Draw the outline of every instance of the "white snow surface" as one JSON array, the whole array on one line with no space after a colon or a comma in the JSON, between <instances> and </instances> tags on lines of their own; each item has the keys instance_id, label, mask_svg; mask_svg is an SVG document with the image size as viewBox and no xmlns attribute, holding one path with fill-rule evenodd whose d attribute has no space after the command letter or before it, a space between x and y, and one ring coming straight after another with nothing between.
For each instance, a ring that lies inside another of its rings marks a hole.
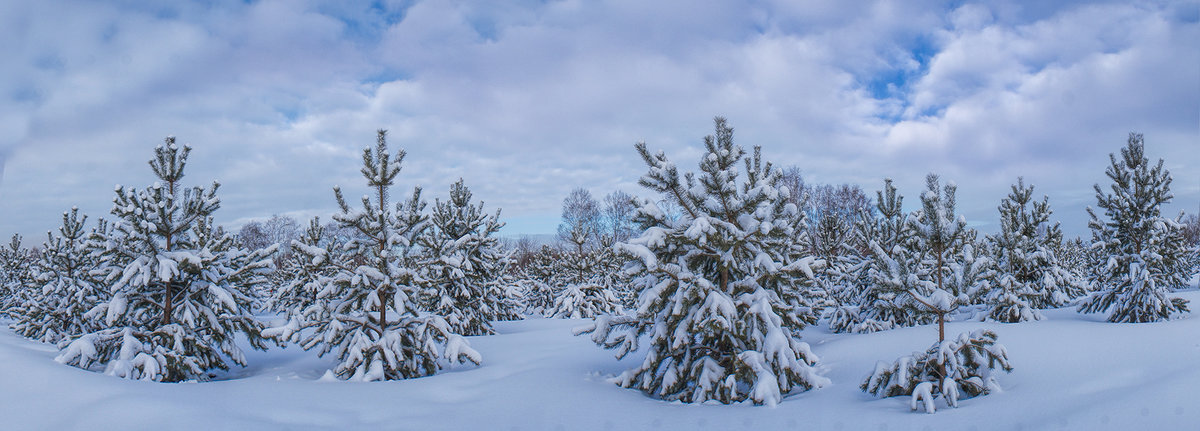
<instances>
[{"instance_id":1,"label":"white snow surface","mask_svg":"<svg viewBox=\"0 0 1200 431\"><path fill-rule=\"evenodd\" d=\"M950 334L985 328L996 331L1009 352L1015 371L998 376L1003 392L959 401L959 408L949 408L941 398L936 400L937 414L911 411L909 397L875 399L857 387L876 364L928 348L936 339L936 324L862 334L830 334L822 323L808 327L802 338L822 360L817 368L833 382L828 387L786 395L776 406L669 403L649 398L637 390L619 388L606 380L643 361L637 352L620 361L585 338L570 335L585 320L536 319L496 323L497 335L467 338L484 359L482 366L456 365L433 376L403 381L361 383L321 378L336 362L293 346L260 352L243 345L249 366L223 373L213 382L169 384L120 379L59 364L55 347L21 338L5 327L0 334L0 430L144 429L179 430L245 429L522 430L749 430L1068 429L1111 430L1138 429L1200 429L1200 412L1192 397L1200 379L1200 317L1194 313L1160 323L1116 324L1104 322L1104 313L1082 315L1070 308L1045 311L1046 320L1013 324L970 321L962 314L946 326ZM1200 305L1200 291L1175 293Z\"/></svg>"}]
</instances>

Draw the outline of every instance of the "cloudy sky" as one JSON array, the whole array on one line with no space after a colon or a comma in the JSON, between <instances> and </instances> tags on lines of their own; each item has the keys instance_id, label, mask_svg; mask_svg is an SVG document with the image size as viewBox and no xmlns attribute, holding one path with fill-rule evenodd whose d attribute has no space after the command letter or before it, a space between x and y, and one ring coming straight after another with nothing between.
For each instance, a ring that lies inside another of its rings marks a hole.
<instances>
[{"instance_id":1,"label":"cloudy sky","mask_svg":"<svg viewBox=\"0 0 1200 431\"><path fill-rule=\"evenodd\" d=\"M166 134L194 146L185 183L201 185L220 179L223 204L218 221L233 226L278 212L301 218L334 212L333 185L342 185L352 197L366 191L358 172L361 148L373 144L375 129L389 129L390 143L409 152L399 184L423 186L432 199L461 176L490 209L503 208L507 234L554 232L562 200L573 187L585 187L598 197L618 189L644 195L635 182L644 169L632 146L642 139L683 166L693 167L716 114L728 117L740 145L761 145L769 160L800 167L810 183L858 183L872 195L891 176L914 208L927 171L958 182L960 209L980 230L994 231L997 204L1020 175L1048 196L1068 235L1086 234L1086 206L1096 204L1092 184L1103 181L1108 154L1122 147L1130 130L1145 133L1149 157L1163 159L1175 178L1173 212L1200 208L1200 2L752 1L748 2L532 0L499 7L495 2L422 1L366 2L274 1L124 1L0 1L0 236L16 232L39 244L72 205L95 217L108 215L115 183L141 187L154 181L146 162Z\"/></svg>"}]
</instances>

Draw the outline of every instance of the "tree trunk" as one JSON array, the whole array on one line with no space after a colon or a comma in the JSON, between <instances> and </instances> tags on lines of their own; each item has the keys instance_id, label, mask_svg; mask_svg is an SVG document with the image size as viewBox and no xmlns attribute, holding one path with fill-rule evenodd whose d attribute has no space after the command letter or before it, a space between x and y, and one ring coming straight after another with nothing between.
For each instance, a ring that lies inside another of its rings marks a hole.
<instances>
[{"instance_id":1,"label":"tree trunk","mask_svg":"<svg viewBox=\"0 0 1200 431\"><path fill-rule=\"evenodd\" d=\"M378 254L378 258L383 261L384 269L383 273L388 275L387 266L387 257L384 256L387 249L387 240L388 226L386 214L386 190L384 185L380 183L377 187L380 214L380 230L378 244L379 249ZM386 305L388 297L387 289L390 282L390 277L388 277L388 282L378 288L377 295L379 302L379 333L381 340L386 332Z\"/></svg>"},{"instance_id":2,"label":"tree trunk","mask_svg":"<svg viewBox=\"0 0 1200 431\"><path fill-rule=\"evenodd\" d=\"M938 316L939 344L945 341L945 313L949 310L937 310ZM937 279L937 286L939 290L943 290L943 271L942 273L943 258L941 250L937 250L937 255L938 265L936 269ZM939 390L944 392L944 388L946 376L946 370L944 361L938 363L938 370L941 377L939 384Z\"/></svg>"},{"instance_id":3,"label":"tree trunk","mask_svg":"<svg viewBox=\"0 0 1200 431\"><path fill-rule=\"evenodd\" d=\"M943 275L942 271L943 261L942 253L938 249L937 254L938 265L936 269L937 279L937 286L938 290L943 290ZM939 332L939 343L944 342L944 315L947 310L937 310L938 314ZM944 374L944 368L943 371L943 376Z\"/></svg>"},{"instance_id":4,"label":"tree trunk","mask_svg":"<svg viewBox=\"0 0 1200 431\"><path fill-rule=\"evenodd\" d=\"M382 338L386 330L386 294L382 292L378 294L380 303L380 319L379 323L380 331L380 337Z\"/></svg>"},{"instance_id":5,"label":"tree trunk","mask_svg":"<svg viewBox=\"0 0 1200 431\"><path fill-rule=\"evenodd\" d=\"M164 313L162 323L164 326L172 323L173 303L172 298L173 294L172 289L172 282L165 282L164 299Z\"/></svg>"},{"instance_id":6,"label":"tree trunk","mask_svg":"<svg viewBox=\"0 0 1200 431\"><path fill-rule=\"evenodd\" d=\"M944 335L944 330L945 332L944 325L945 320L944 317L944 313L939 313L938 316L939 341L939 343L943 342L945 338Z\"/></svg>"}]
</instances>

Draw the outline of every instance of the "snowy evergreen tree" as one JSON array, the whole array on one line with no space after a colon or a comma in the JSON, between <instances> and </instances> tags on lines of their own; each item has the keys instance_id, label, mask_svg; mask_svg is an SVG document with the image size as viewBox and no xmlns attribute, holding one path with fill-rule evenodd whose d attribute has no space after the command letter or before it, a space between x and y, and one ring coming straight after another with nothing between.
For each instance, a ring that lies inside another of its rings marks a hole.
<instances>
[{"instance_id":1,"label":"snowy evergreen tree","mask_svg":"<svg viewBox=\"0 0 1200 431\"><path fill-rule=\"evenodd\" d=\"M325 227L321 225L319 216L310 220L308 228L300 234L298 239L291 239L290 248L294 251L283 259L284 268L276 272L285 274L280 285L267 301L266 308L273 311L293 314L300 313L307 308L318 304L317 294L323 289L322 281L333 275L338 266L345 266L345 262L329 261L343 256L336 251L341 245L335 238L327 237Z\"/></svg>"},{"instance_id":2,"label":"snowy evergreen tree","mask_svg":"<svg viewBox=\"0 0 1200 431\"><path fill-rule=\"evenodd\" d=\"M998 273L992 250L987 238L980 239L978 231L969 228L964 231L963 239L958 259L950 263L951 272L946 280L952 291L963 292L967 297L963 305L972 304L983 304L988 296L995 291L998 284Z\"/></svg>"},{"instance_id":3,"label":"snowy evergreen tree","mask_svg":"<svg viewBox=\"0 0 1200 431\"><path fill-rule=\"evenodd\" d=\"M109 293L92 274L98 263L94 253L94 243L89 241L89 234L84 229L87 215L80 216L77 207L68 212L64 212L58 235L49 234L37 266L40 271L33 288L21 307L19 316L12 326L13 330L22 336L49 343L57 343L98 329L98 319L88 314L94 307L109 300Z\"/></svg>"},{"instance_id":4,"label":"snowy evergreen tree","mask_svg":"<svg viewBox=\"0 0 1200 431\"><path fill-rule=\"evenodd\" d=\"M65 346L56 361L87 369L104 364L104 373L125 378L172 382L211 379L210 369L228 369L228 361L244 366L246 358L234 339L241 333L254 348L265 349L257 320L251 314L254 287L263 281L262 275L270 268L269 254L274 249L249 253L233 246L233 237L212 226L212 215L219 207L216 182L209 188L184 188L180 183L191 147L178 148L173 137L169 137L156 150L150 165L160 181L142 191L117 185L112 212L118 219L108 232L99 270L110 285L111 299L92 314L103 319L95 331L82 335Z\"/></svg>"},{"instance_id":5,"label":"snowy evergreen tree","mask_svg":"<svg viewBox=\"0 0 1200 431\"><path fill-rule=\"evenodd\" d=\"M334 274L321 278L322 289L317 293L318 304L293 314L285 324L264 330L265 336L299 343L305 350L316 348L321 356L332 353L340 363L331 372L339 378L364 381L393 380L431 375L442 367L441 358L454 362L481 362L481 358L458 333L453 332L442 317L421 312L416 298L430 283L422 275L417 241L429 226L429 217L423 213L425 204L421 199L421 188L415 188L410 198L391 207L388 201L389 191L400 171L405 152L401 150L393 157L388 151L385 131L379 130L375 149L364 149L362 172L374 196L363 196L361 210L351 209L338 187L333 190L342 212L333 216L340 226L357 231L337 253L346 253L340 257L327 256L330 251L314 247L298 247L296 251L307 255L311 262L336 263Z\"/></svg>"},{"instance_id":6,"label":"snowy evergreen tree","mask_svg":"<svg viewBox=\"0 0 1200 431\"><path fill-rule=\"evenodd\" d=\"M983 305L987 296L997 289L999 275L992 245L986 235L981 238L979 231L971 228L964 228L961 241L954 255L955 259L949 262L950 271L945 281L951 292L961 292L965 297L960 305Z\"/></svg>"},{"instance_id":7,"label":"snowy evergreen tree","mask_svg":"<svg viewBox=\"0 0 1200 431\"><path fill-rule=\"evenodd\" d=\"M547 317L576 319L591 318L607 314L619 314L622 310L622 301L612 290L596 283L587 282L575 284L569 284L558 294L553 305L546 313Z\"/></svg>"},{"instance_id":8,"label":"snowy evergreen tree","mask_svg":"<svg viewBox=\"0 0 1200 431\"><path fill-rule=\"evenodd\" d=\"M872 332L890 329L897 326L911 326L933 322L930 315L917 309L917 305L908 292L917 290L920 261L919 254L914 251L914 232L907 213L902 210L903 197L897 193L891 179L885 179L884 190L877 192L876 207L880 217L863 217L855 228L857 245L866 249L866 253L859 256L853 266L844 266L844 278L852 282L858 297L856 308L839 307L830 317L830 328L836 332Z\"/></svg>"},{"instance_id":9,"label":"snowy evergreen tree","mask_svg":"<svg viewBox=\"0 0 1200 431\"><path fill-rule=\"evenodd\" d=\"M445 319L451 331L462 335L486 335L494 333L491 324L510 308L503 278L507 256L495 235L504 225L499 219L500 210L491 216L482 212L483 204L470 202L472 195L461 179L451 186L449 199L444 202L436 201L430 220L431 226L420 239L420 244L427 257L430 287L424 296L425 308Z\"/></svg>"},{"instance_id":10,"label":"snowy evergreen tree","mask_svg":"<svg viewBox=\"0 0 1200 431\"><path fill-rule=\"evenodd\" d=\"M35 275L33 269L34 258L29 250L22 247L22 237L18 234L14 234L6 247L0 248L0 316L14 316L20 314L18 309L23 305L29 295L28 288L34 284Z\"/></svg>"},{"instance_id":11,"label":"snowy evergreen tree","mask_svg":"<svg viewBox=\"0 0 1200 431\"><path fill-rule=\"evenodd\" d=\"M635 314L598 317L593 324L577 329L577 334L591 333L593 342L617 351L618 358L638 349L644 335L649 345L643 362L612 380L622 387L636 388L655 398L699 403L709 400L727 403L749 400L757 404L774 405L795 388L821 387L830 382L813 368L817 358L796 333L815 321L810 298L820 295L812 288L812 269L823 263L805 254L795 241L805 222L796 205L787 203L788 190L778 185L781 172L761 160L758 147L750 158L733 141L732 131L722 117L715 120L716 133L705 138L706 153L699 164L701 173L681 175L663 153L651 154L642 142L635 147L649 167L640 184L676 202L684 213L680 218L669 218L654 201L644 199L635 217L644 229L641 235L617 246L635 259L630 263L640 295ZM738 166L744 162L744 181Z\"/></svg>"},{"instance_id":12,"label":"snowy evergreen tree","mask_svg":"<svg viewBox=\"0 0 1200 431\"><path fill-rule=\"evenodd\" d=\"M965 218L955 214L955 201L956 185L950 182L941 191L938 176L930 173L926 178L927 190L921 197L922 207L909 222L913 229L916 244L915 248L921 252L921 268L916 275L916 280L907 291L907 298L916 303L908 302L915 311L935 314L939 332L939 342L944 341L944 325L947 315L969 301L968 292L975 287L967 283L955 283L952 278L958 268L965 267L964 239L967 234Z\"/></svg>"},{"instance_id":13,"label":"snowy evergreen tree","mask_svg":"<svg viewBox=\"0 0 1200 431\"><path fill-rule=\"evenodd\" d=\"M512 254L507 251L501 264L502 269L498 283L501 295L497 303L497 321L507 321L524 320L527 307L525 302L526 294L526 283L521 277L510 269L515 264Z\"/></svg>"},{"instance_id":14,"label":"snowy evergreen tree","mask_svg":"<svg viewBox=\"0 0 1200 431\"><path fill-rule=\"evenodd\" d=\"M523 300L527 314L544 315L553 307L556 298L561 290L556 284L558 280L555 272L560 253L549 245L543 245L531 256L531 260L521 273L520 280L523 290Z\"/></svg>"},{"instance_id":15,"label":"snowy evergreen tree","mask_svg":"<svg viewBox=\"0 0 1200 431\"><path fill-rule=\"evenodd\" d=\"M996 342L997 336L993 331L978 330L969 334L964 332L955 338L939 341L924 352L915 352L892 363L878 362L874 371L860 386L862 390L878 397L912 396L912 409L916 411L918 402L923 402L926 412L935 413L934 393L941 395L948 406L957 407L959 398L965 393L968 398L993 392L1000 389L994 373L998 368L1007 372L1012 371L1006 348Z\"/></svg>"},{"instance_id":16,"label":"snowy evergreen tree","mask_svg":"<svg viewBox=\"0 0 1200 431\"><path fill-rule=\"evenodd\" d=\"M1065 240L1058 244L1055 250L1056 255L1060 258L1061 263L1061 267L1068 270L1074 277L1080 281L1087 290L1091 290L1091 286L1087 284L1088 273L1091 267L1090 262L1096 261L1091 255L1095 253L1090 249L1089 244L1084 242L1081 237L1076 237L1070 240ZM1085 290L1084 295L1088 294Z\"/></svg>"},{"instance_id":17,"label":"snowy evergreen tree","mask_svg":"<svg viewBox=\"0 0 1200 431\"><path fill-rule=\"evenodd\" d=\"M604 235L600 241L600 246L594 252L597 263L592 278L593 282L601 286L617 298L619 308L636 308L637 296L638 292L632 288L633 282L632 275L624 271L631 257L627 255L616 251L615 237Z\"/></svg>"},{"instance_id":18,"label":"snowy evergreen tree","mask_svg":"<svg viewBox=\"0 0 1200 431\"><path fill-rule=\"evenodd\" d=\"M631 280L624 273L622 268L628 259L616 253L613 248L612 237L604 234L600 239L597 247L591 249L577 248L573 245L560 252L552 265L550 283L555 286L552 306L544 312L547 317L568 318L591 318L601 313L613 313L622 310L623 306L631 301L633 294L627 287Z\"/></svg>"},{"instance_id":19,"label":"snowy evergreen tree","mask_svg":"<svg viewBox=\"0 0 1200 431\"><path fill-rule=\"evenodd\" d=\"M588 249L579 244L572 243L562 250L554 264L552 282L560 287L572 284L581 284L589 281L604 269L600 253L597 253L595 249Z\"/></svg>"},{"instance_id":20,"label":"snowy evergreen tree","mask_svg":"<svg viewBox=\"0 0 1200 431\"><path fill-rule=\"evenodd\" d=\"M1144 140L1141 134L1131 133L1119 159L1112 153L1106 175L1114 182L1106 194L1097 183L1094 187L1099 207L1104 209L1104 221L1092 209L1088 209L1093 240L1092 248L1102 250L1101 260L1095 263L1092 285L1098 290L1080 304L1081 312L1109 312L1108 321L1113 322L1151 322L1169 319L1173 314L1188 312L1186 299L1168 297L1169 290L1186 286L1186 264L1190 261L1180 222L1161 216L1161 206L1173 198L1170 188L1172 178L1160 159L1156 165L1151 165L1144 153Z\"/></svg>"},{"instance_id":21,"label":"snowy evergreen tree","mask_svg":"<svg viewBox=\"0 0 1200 431\"><path fill-rule=\"evenodd\" d=\"M869 256L863 256L853 243L860 240L858 226L862 222L856 221L854 226L850 226L840 217L824 214L813 230L814 244L825 244L814 248L817 256L826 261L827 265L816 273L816 282L826 290L827 303L823 309L823 315L828 318L828 326L832 332L871 332L887 328L863 317L860 305L865 292L870 286L868 275L869 267Z\"/></svg>"},{"instance_id":22,"label":"snowy evergreen tree","mask_svg":"<svg viewBox=\"0 0 1200 431\"><path fill-rule=\"evenodd\" d=\"M812 254L828 261L835 260L839 257L844 256L851 240L852 234L852 226L844 219L832 213L823 213L818 216L818 220L811 230Z\"/></svg>"},{"instance_id":23,"label":"snowy evergreen tree","mask_svg":"<svg viewBox=\"0 0 1200 431\"><path fill-rule=\"evenodd\" d=\"M984 256L976 256L973 249L977 233L966 228L965 219L955 214L956 186L952 183L941 187L937 175L929 174L926 179L927 191L921 196L922 208L907 221L913 232L913 250L920 253L919 264L913 272L903 274L897 261L884 261L889 284L902 285L905 293L893 299L902 301L908 311L936 316L938 324L938 340L926 353L903 357L891 364L881 363L861 386L863 390L878 396L912 395L912 405L915 410L918 401L924 401L927 412L934 412L934 394L941 396L949 406L956 407L961 391L971 397L997 388L990 372L998 366L1006 371L1010 370L1006 349L995 343L996 335L989 331L978 331L947 340L945 336L945 322L947 315L968 303L970 292L988 289L994 272L990 259ZM876 254L881 256L885 252L876 245Z\"/></svg>"},{"instance_id":24,"label":"snowy evergreen tree","mask_svg":"<svg viewBox=\"0 0 1200 431\"><path fill-rule=\"evenodd\" d=\"M1062 234L1058 223L1051 223L1049 217L1051 213L1048 196L1037 202L1032 200L1033 186L1026 186L1022 177L999 206L1001 231L990 239L995 245L1000 274L997 288L989 296L987 301L990 305L989 318L997 321L1012 322L1042 319L1038 309L1062 306L1087 292L1086 284L1062 265L1058 254L1062 246Z\"/></svg>"}]
</instances>

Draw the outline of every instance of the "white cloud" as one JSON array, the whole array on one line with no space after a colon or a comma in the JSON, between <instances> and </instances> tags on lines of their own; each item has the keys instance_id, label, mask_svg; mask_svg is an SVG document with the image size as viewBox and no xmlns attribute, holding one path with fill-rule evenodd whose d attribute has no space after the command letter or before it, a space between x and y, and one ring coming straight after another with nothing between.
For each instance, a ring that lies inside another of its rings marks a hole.
<instances>
[{"instance_id":1,"label":"white cloud","mask_svg":"<svg viewBox=\"0 0 1200 431\"><path fill-rule=\"evenodd\" d=\"M357 193L359 152L387 127L391 144L408 150L401 186L423 185L432 198L460 176L490 208L501 207L521 228L552 231L562 197L573 187L588 186L598 197L616 188L634 192L642 169L631 144L642 139L689 167L714 115L728 116L742 145L763 145L765 154L783 164L798 164L815 182L856 182L873 191L887 175L897 179L902 193L915 196L929 170L960 183L961 207L973 220L991 221L998 201L1018 175L1024 175L1050 197L1067 225L1082 226L1082 207L1091 200L1090 184L1102 180L1106 154L1118 149L1129 129L1146 133L1151 157L1165 157L1176 176L1176 195L1188 206L1200 199L1197 120L1200 116L1200 36L1195 12L1175 5L987 3L946 8L940 3L755 2L697 7L691 2L563 1L506 6L475 2L434 1L366 7L347 3L264 1L252 4L18 3L0 5L5 40L22 40L7 56L15 66L0 69L0 174L0 232L52 229L61 211L75 204L95 216L107 214L112 184L148 184L149 149L169 133L195 145L188 180L203 184L216 177L222 181L222 221L234 223L275 213L320 214L333 211L332 185Z\"/></svg>"}]
</instances>

